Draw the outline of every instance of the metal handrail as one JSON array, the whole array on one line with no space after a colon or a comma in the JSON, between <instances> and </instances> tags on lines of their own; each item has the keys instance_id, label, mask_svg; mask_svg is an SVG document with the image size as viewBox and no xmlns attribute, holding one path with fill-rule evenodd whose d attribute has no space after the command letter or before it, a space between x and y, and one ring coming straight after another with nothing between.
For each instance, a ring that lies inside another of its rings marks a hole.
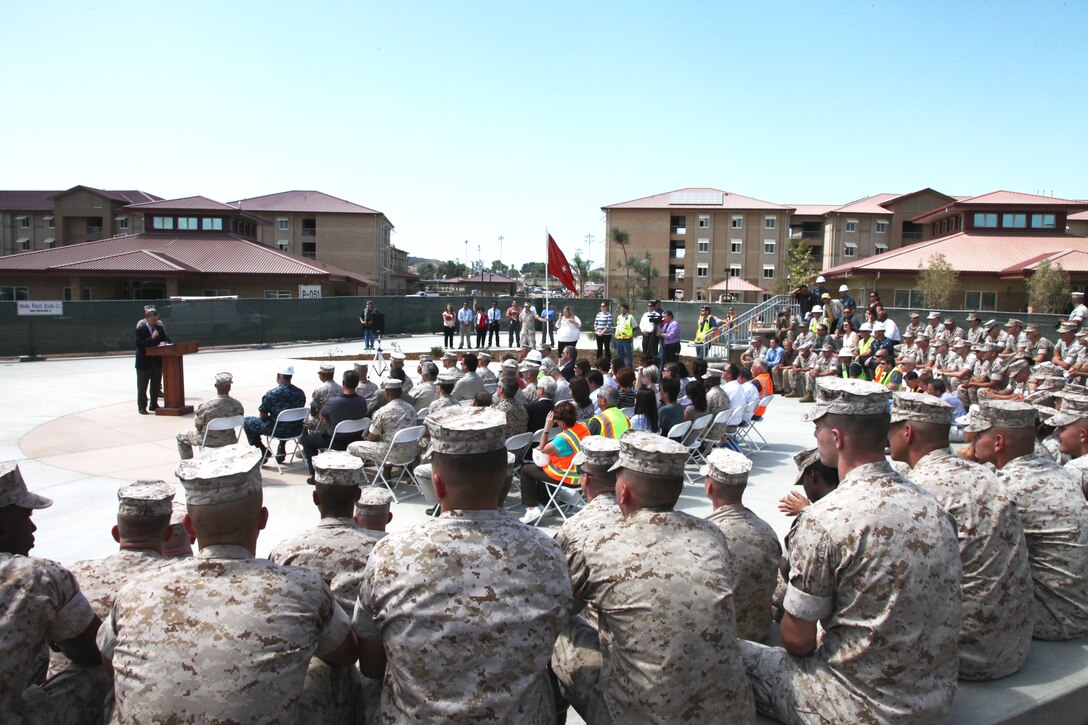
<instances>
[{"instance_id":1,"label":"metal handrail","mask_svg":"<svg viewBox=\"0 0 1088 725\"><path fill-rule=\"evenodd\" d=\"M746 342L751 339L752 324L757 318L773 327L777 310L782 307L789 307L791 315L799 313L799 307L796 300L790 295L777 295L759 304L740 315L727 326L720 327L710 332L704 339L704 343L708 345L706 357L716 359L728 359L730 347L737 342Z\"/></svg>"}]
</instances>

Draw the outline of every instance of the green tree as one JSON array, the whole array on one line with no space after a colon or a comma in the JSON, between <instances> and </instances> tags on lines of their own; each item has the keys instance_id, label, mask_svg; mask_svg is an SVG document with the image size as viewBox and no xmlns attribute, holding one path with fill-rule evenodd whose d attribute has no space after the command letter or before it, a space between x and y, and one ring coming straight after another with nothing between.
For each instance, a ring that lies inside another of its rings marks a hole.
<instances>
[{"instance_id":1,"label":"green tree","mask_svg":"<svg viewBox=\"0 0 1088 725\"><path fill-rule=\"evenodd\" d=\"M448 279L466 276L466 268L464 264L455 260L448 260L441 263L437 268L437 274L439 278Z\"/></svg>"},{"instance_id":2,"label":"green tree","mask_svg":"<svg viewBox=\"0 0 1088 725\"><path fill-rule=\"evenodd\" d=\"M624 295L623 299L629 303L631 302L631 273L632 269L629 261L627 248L630 240L629 232L614 226L609 231L609 237L612 242L619 246L623 254L623 262L616 265L625 271L625 278ZM611 290L607 290L611 294L616 294Z\"/></svg>"},{"instance_id":3,"label":"green tree","mask_svg":"<svg viewBox=\"0 0 1088 725\"><path fill-rule=\"evenodd\" d=\"M591 274L590 265L589 261L582 259L580 253L576 253L573 259L572 271L576 281L576 285L578 289L578 296L585 297L585 283L590 280Z\"/></svg>"},{"instance_id":4,"label":"green tree","mask_svg":"<svg viewBox=\"0 0 1088 725\"><path fill-rule=\"evenodd\" d=\"M812 255L812 248L800 238L789 242L786 251L786 276L777 276L771 286L771 292L776 295L787 294L795 288L802 284L810 285L817 274L817 265Z\"/></svg>"},{"instance_id":5,"label":"green tree","mask_svg":"<svg viewBox=\"0 0 1088 725\"><path fill-rule=\"evenodd\" d=\"M508 275L509 271L509 267L499 259L493 260L488 270L498 274Z\"/></svg>"},{"instance_id":6,"label":"green tree","mask_svg":"<svg viewBox=\"0 0 1088 725\"><path fill-rule=\"evenodd\" d=\"M421 279L435 279L437 275L437 268L430 262L424 262L418 265L416 273L420 276Z\"/></svg>"},{"instance_id":7,"label":"green tree","mask_svg":"<svg viewBox=\"0 0 1088 725\"><path fill-rule=\"evenodd\" d=\"M922 295L925 306L931 309L950 309L958 284L959 274L951 265L943 254L938 253L929 257L924 268L919 261L918 285Z\"/></svg>"},{"instance_id":8,"label":"green tree","mask_svg":"<svg viewBox=\"0 0 1088 725\"><path fill-rule=\"evenodd\" d=\"M634 278L634 285L629 287L630 292L637 298L648 299L653 297L653 280L660 276L660 272L653 264L652 254L647 250L643 257L621 261L620 265L624 270L628 279ZM626 301L629 305L632 299L629 297Z\"/></svg>"},{"instance_id":9,"label":"green tree","mask_svg":"<svg viewBox=\"0 0 1088 725\"><path fill-rule=\"evenodd\" d=\"M1048 261L1043 261L1026 283L1028 295L1029 311L1033 313L1058 313L1063 312L1071 291L1070 277L1060 264L1052 264Z\"/></svg>"},{"instance_id":10,"label":"green tree","mask_svg":"<svg viewBox=\"0 0 1088 725\"><path fill-rule=\"evenodd\" d=\"M545 264L542 262L529 262L523 264L520 271L523 275L537 277L542 277L545 272Z\"/></svg>"}]
</instances>

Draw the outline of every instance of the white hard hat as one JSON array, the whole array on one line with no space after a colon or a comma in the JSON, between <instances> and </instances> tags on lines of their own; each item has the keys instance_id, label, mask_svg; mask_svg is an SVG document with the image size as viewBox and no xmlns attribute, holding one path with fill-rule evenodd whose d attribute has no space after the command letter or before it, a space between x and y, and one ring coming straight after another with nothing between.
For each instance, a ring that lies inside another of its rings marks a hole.
<instances>
[{"instance_id":1,"label":"white hard hat","mask_svg":"<svg viewBox=\"0 0 1088 725\"><path fill-rule=\"evenodd\" d=\"M867 322L860 324L859 331L870 331L873 329L871 324Z\"/></svg>"},{"instance_id":2,"label":"white hard hat","mask_svg":"<svg viewBox=\"0 0 1088 725\"><path fill-rule=\"evenodd\" d=\"M817 283L825 283L826 281L824 277L825 276L820 275L819 277L818 275L815 281Z\"/></svg>"},{"instance_id":3,"label":"white hard hat","mask_svg":"<svg viewBox=\"0 0 1088 725\"><path fill-rule=\"evenodd\" d=\"M823 307L820 305L815 305L811 308L811 312L815 313L819 312L823 313Z\"/></svg>"},{"instance_id":4,"label":"white hard hat","mask_svg":"<svg viewBox=\"0 0 1088 725\"><path fill-rule=\"evenodd\" d=\"M877 321L872 324L872 331L885 331L885 323L881 321Z\"/></svg>"},{"instance_id":5,"label":"white hard hat","mask_svg":"<svg viewBox=\"0 0 1088 725\"><path fill-rule=\"evenodd\" d=\"M287 376L293 376L295 373L294 366L288 363L284 363L278 371L279 374Z\"/></svg>"},{"instance_id":6,"label":"white hard hat","mask_svg":"<svg viewBox=\"0 0 1088 725\"><path fill-rule=\"evenodd\" d=\"M840 286L838 291L841 293L841 292L845 292L849 291L848 285L844 284Z\"/></svg>"}]
</instances>

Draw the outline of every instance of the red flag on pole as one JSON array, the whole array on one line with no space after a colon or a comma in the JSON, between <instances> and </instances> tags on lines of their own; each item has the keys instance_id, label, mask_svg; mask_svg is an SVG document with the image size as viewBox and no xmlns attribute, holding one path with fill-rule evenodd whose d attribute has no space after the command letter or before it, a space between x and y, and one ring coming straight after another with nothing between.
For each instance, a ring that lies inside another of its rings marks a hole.
<instances>
[{"instance_id":1,"label":"red flag on pole","mask_svg":"<svg viewBox=\"0 0 1088 725\"><path fill-rule=\"evenodd\" d=\"M569 290L574 294L578 294L573 274L565 256L549 232L548 237L548 273L556 278Z\"/></svg>"}]
</instances>

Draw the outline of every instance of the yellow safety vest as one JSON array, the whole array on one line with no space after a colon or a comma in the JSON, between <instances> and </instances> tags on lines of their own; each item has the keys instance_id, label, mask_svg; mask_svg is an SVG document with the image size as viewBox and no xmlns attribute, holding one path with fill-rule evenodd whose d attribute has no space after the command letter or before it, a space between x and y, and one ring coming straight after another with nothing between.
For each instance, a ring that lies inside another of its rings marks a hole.
<instances>
[{"instance_id":1,"label":"yellow safety vest","mask_svg":"<svg viewBox=\"0 0 1088 725\"><path fill-rule=\"evenodd\" d=\"M698 322L696 334L694 340L694 342L698 344L703 342L706 336L715 326L711 324L712 316L709 316L705 318L701 318Z\"/></svg>"},{"instance_id":2,"label":"yellow safety vest","mask_svg":"<svg viewBox=\"0 0 1088 725\"><path fill-rule=\"evenodd\" d=\"M627 315L618 315L616 318L616 329L614 339L621 340L631 339L633 335L633 316L629 314Z\"/></svg>"},{"instance_id":3,"label":"yellow safety vest","mask_svg":"<svg viewBox=\"0 0 1088 725\"><path fill-rule=\"evenodd\" d=\"M868 355L874 340L871 336L870 338L859 340L858 347L859 356L863 356Z\"/></svg>"},{"instance_id":4,"label":"yellow safety vest","mask_svg":"<svg viewBox=\"0 0 1088 725\"><path fill-rule=\"evenodd\" d=\"M630 427L630 422L626 415L618 407L609 407L593 417L593 420L597 420L600 426L600 436L607 438L619 439Z\"/></svg>"}]
</instances>

